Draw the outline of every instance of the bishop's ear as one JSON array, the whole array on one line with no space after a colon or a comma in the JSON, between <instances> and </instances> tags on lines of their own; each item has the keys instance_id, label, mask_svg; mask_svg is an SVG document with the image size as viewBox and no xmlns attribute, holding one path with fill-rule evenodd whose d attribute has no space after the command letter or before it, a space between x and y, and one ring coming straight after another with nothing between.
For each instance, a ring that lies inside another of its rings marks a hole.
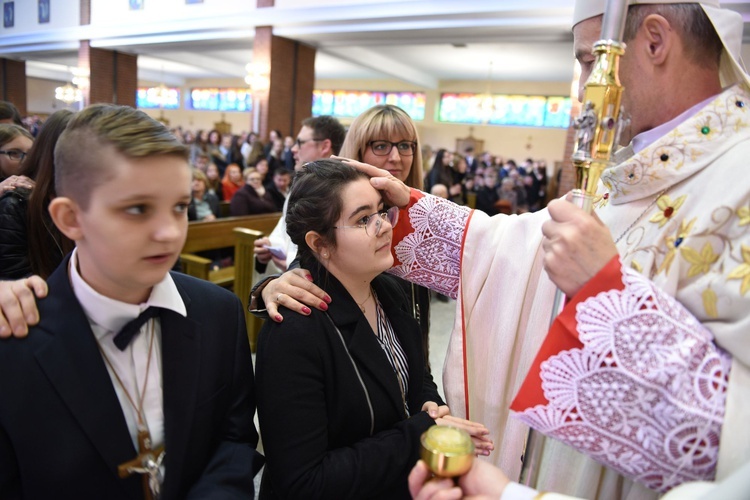
<instances>
[{"instance_id":1,"label":"bishop's ear","mask_svg":"<svg viewBox=\"0 0 750 500\"><path fill-rule=\"evenodd\" d=\"M81 209L72 199L65 197L57 197L52 200L48 208L51 217L55 225L65 236L74 241L82 240L83 236L82 230L80 225L79 216Z\"/></svg>"},{"instance_id":2,"label":"bishop's ear","mask_svg":"<svg viewBox=\"0 0 750 500\"><path fill-rule=\"evenodd\" d=\"M641 34L645 37L645 41L648 45L648 55L654 64L662 64L667 58L678 36L675 30L670 24L668 20L662 16L657 14L651 14L644 19L640 29Z\"/></svg>"}]
</instances>

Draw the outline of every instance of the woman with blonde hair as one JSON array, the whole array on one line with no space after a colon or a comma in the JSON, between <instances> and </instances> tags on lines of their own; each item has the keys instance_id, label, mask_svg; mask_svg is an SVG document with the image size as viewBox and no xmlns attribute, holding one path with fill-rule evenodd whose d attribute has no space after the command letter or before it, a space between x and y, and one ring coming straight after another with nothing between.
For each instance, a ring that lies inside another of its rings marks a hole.
<instances>
[{"instance_id":1,"label":"woman with blonde hair","mask_svg":"<svg viewBox=\"0 0 750 500\"><path fill-rule=\"evenodd\" d=\"M408 114L402 109L396 106L387 104L374 106L361 114L352 122L339 155L345 158L350 158L373 165L386 170L410 187L422 190L423 178L421 146L415 124Z\"/></svg>"}]
</instances>

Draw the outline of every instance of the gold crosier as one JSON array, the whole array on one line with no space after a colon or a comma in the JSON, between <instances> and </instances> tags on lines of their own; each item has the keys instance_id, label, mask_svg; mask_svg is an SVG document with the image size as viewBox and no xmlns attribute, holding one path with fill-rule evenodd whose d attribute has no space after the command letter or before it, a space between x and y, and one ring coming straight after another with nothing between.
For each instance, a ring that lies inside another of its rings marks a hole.
<instances>
[{"instance_id":1,"label":"gold crosier","mask_svg":"<svg viewBox=\"0 0 750 500\"><path fill-rule=\"evenodd\" d=\"M625 51L623 35L629 0L607 0L600 40L594 44L593 51L595 58L593 69L585 84L583 104L580 116L575 119L573 125L576 130L576 142L572 159L576 174L576 183L572 195L572 202L590 214L603 170L610 166L612 156L619 143L620 134L627 124L623 117L621 102L624 89L619 80L619 62ZM527 436L523 454L519 482L529 485L535 482L542 448L542 441L537 431L530 429ZM564 295L558 288L554 301L551 324L564 306Z\"/></svg>"}]
</instances>

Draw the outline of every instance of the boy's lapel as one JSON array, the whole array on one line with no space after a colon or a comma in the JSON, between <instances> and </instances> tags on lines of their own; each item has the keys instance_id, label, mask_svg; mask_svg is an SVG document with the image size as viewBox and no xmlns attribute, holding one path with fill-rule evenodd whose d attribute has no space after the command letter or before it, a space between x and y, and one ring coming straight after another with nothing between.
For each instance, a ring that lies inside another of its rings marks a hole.
<instances>
[{"instance_id":1,"label":"boy's lapel","mask_svg":"<svg viewBox=\"0 0 750 500\"><path fill-rule=\"evenodd\" d=\"M167 472L164 480L170 484L181 484L182 480L181 475L186 457L190 457L190 434L194 415L201 362L200 351L201 340L199 324L192 319L184 317L172 311L165 310L161 312L163 401L165 421L165 465ZM189 312L190 310L190 299L186 292L177 284L178 289Z\"/></svg>"},{"instance_id":2,"label":"boy's lapel","mask_svg":"<svg viewBox=\"0 0 750 500\"><path fill-rule=\"evenodd\" d=\"M116 476L118 465L131 460L136 454L118 399L89 323L71 288L67 272L67 257L48 280L50 292L49 297L39 303L41 321L39 327L49 334L48 340L36 350L35 356L41 368L84 432L105 461L108 467ZM140 478L120 482L127 491L140 489ZM36 335L46 335L39 331Z\"/></svg>"}]
</instances>

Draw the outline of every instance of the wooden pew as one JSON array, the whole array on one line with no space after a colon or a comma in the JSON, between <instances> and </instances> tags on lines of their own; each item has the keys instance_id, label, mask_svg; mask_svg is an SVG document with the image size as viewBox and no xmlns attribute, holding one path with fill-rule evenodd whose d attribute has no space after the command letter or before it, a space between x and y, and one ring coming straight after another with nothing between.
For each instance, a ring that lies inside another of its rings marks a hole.
<instances>
[{"instance_id":1,"label":"wooden pew","mask_svg":"<svg viewBox=\"0 0 750 500\"><path fill-rule=\"evenodd\" d=\"M259 277L255 270L254 244L256 239L260 238L270 233L240 227L234 229L235 235L235 277L234 292L242 302L247 327L248 337L252 352L255 352L259 330L263 326L263 321L248 312L249 295L252 287Z\"/></svg>"},{"instance_id":2,"label":"wooden pew","mask_svg":"<svg viewBox=\"0 0 750 500\"><path fill-rule=\"evenodd\" d=\"M273 230L282 213L277 213L222 218L206 222L193 221L188 224L188 235L180 257L182 269L184 273L206 280L225 287L232 287L234 283L235 267L231 266L215 270L211 268L211 260L200 256L195 253L224 248L231 248L235 246L235 234L233 230L236 226L255 230L267 235ZM237 261L235 257L235 265Z\"/></svg>"},{"instance_id":3,"label":"wooden pew","mask_svg":"<svg viewBox=\"0 0 750 500\"><path fill-rule=\"evenodd\" d=\"M230 216L230 202L228 201L220 201L220 206L219 204L220 209L219 213L221 218L225 218Z\"/></svg>"},{"instance_id":4,"label":"wooden pew","mask_svg":"<svg viewBox=\"0 0 750 500\"><path fill-rule=\"evenodd\" d=\"M257 336L263 322L252 315L247 310L250 291L257 277L254 271L254 241L271 233L280 218L281 213L231 217L208 222L189 222L188 234L181 258L183 272L202 279L208 280L220 285L233 288L234 292L240 299L242 303L246 321L248 337L252 350L255 351ZM234 266L213 271L210 260L193 254L197 252L225 247L234 247Z\"/></svg>"}]
</instances>

